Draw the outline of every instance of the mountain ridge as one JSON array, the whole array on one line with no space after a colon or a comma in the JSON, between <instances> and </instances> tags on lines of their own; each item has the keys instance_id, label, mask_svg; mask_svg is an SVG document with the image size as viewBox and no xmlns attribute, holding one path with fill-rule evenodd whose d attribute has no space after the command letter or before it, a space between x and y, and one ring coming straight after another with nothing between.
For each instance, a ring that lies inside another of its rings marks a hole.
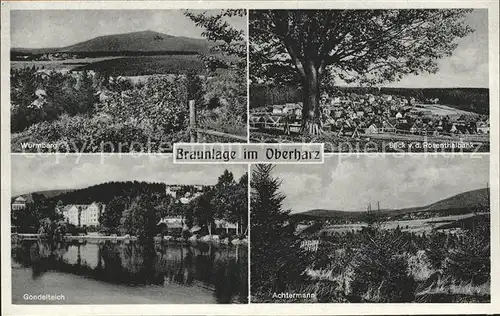
<instances>
[{"instance_id":1,"label":"mountain ridge","mask_svg":"<svg viewBox=\"0 0 500 316\"><path fill-rule=\"evenodd\" d=\"M45 48L11 48L11 52L18 53L44 54L47 53L64 53L95 52L113 52L126 51L139 52L170 51L198 53L207 53L213 44L205 39L201 39L179 36L179 37L163 33L149 30L140 31L116 34L98 36L69 46Z\"/></svg>"},{"instance_id":2,"label":"mountain ridge","mask_svg":"<svg viewBox=\"0 0 500 316\"><path fill-rule=\"evenodd\" d=\"M395 217L418 212L437 212L449 210L463 209L467 208L484 207L489 203L489 188L482 188L459 193L427 205L395 209L381 209L380 213L385 216ZM356 219L366 212L362 211L347 211L323 209L313 209L302 212L290 214L293 217L316 218L333 218Z\"/></svg>"}]
</instances>

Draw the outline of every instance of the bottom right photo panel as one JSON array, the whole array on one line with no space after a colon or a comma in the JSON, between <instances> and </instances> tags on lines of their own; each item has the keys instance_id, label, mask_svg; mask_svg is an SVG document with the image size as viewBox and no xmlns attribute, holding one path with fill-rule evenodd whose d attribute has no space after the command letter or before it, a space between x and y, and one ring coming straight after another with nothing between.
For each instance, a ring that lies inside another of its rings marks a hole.
<instances>
[{"instance_id":1,"label":"bottom right photo panel","mask_svg":"<svg viewBox=\"0 0 500 316\"><path fill-rule=\"evenodd\" d=\"M251 175L251 238L251 302L259 303L489 303L491 298L489 154L456 155L344 155L326 156L323 164L253 165Z\"/></svg>"}]
</instances>

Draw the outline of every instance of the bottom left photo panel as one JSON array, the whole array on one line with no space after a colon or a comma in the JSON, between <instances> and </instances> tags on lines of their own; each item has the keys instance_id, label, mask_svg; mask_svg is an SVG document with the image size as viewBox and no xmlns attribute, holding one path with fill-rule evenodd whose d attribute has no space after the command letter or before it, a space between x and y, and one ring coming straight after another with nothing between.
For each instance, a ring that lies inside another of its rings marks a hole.
<instances>
[{"instance_id":1,"label":"bottom left photo panel","mask_svg":"<svg viewBox=\"0 0 500 316\"><path fill-rule=\"evenodd\" d=\"M173 164L171 155L154 156L112 155L11 155L11 262L12 304L207 304L248 303L248 165L189 165Z\"/></svg>"}]
</instances>

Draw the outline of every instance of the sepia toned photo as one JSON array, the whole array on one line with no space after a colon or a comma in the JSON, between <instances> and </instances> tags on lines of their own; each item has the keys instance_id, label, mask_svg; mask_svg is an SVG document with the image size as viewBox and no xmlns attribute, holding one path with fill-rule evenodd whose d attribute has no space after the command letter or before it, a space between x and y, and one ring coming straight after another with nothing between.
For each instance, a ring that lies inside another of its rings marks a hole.
<instances>
[{"instance_id":1,"label":"sepia toned photo","mask_svg":"<svg viewBox=\"0 0 500 316\"><path fill-rule=\"evenodd\" d=\"M251 187L251 301L257 303L485 303L491 300L489 155L459 156L422 155L402 156L363 155L358 157L334 156L326 158L324 165L304 165L299 168L293 165L256 165L252 167Z\"/></svg>"},{"instance_id":2,"label":"sepia toned photo","mask_svg":"<svg viewBox=\"0 0 500 316\"><path fill-rule=\"evenodd\" d=\"M488 73L488 13L486 9L386 9L380 10L250 10L249 16L250 106L251 142L324 142L326 152L488 152L490 135Z\"/></svg>"},{"instance_id":3,"label":"sepia toned photo","mask_svg":"<svg viewBox=\"0 0 500 316\"><path fill-rule=\"evenodd\" d=\"M73 155L56 161L53 156L31 157L16 155L12 160L11 233L12 304L187 304L246 303L248 299L248 183L247 166L174 166L169 158L127 157L107 156L103 162L99 156L82 156L80 161Z\"/></svg>"},{"instance_id":4,"label":"sepia toned photo","mask_svg":"<svg viewBox=\"0 0 500 316\"><path fill-rule=\"evenodd\" d=\"M10 12L11 26L11 120L12 152L171 152L174 142L247 142L246 28L246 10L15 10Z\"/></svg>"}]
</instances>

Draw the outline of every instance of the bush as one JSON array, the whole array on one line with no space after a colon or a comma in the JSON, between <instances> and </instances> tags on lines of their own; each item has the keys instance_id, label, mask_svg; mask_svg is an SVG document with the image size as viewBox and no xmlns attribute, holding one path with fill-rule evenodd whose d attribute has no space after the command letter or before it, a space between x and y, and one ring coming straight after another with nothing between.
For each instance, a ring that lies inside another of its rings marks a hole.
<instances>
[{"instance_id":1,"label":"bush","mask_svg":"<svg viewBox=\"0 0 500 316\"><path fill-rule=\"evenodd\" d=\"M354 279L352 283L352 294L360 298L365 301L374 302L409 302L414 301L414 291L416 287L416 283L414 279L408 275L408 263L403 253L401 253L401 243L391 235L384 231L377 230L370 239L370 242L364 243L354 259L353 265L354 273Z\"/></svg>"},{"instance_id":2,"label":"bush","mask_svg":"<svg viewBox=\"0 0 500 316\"><path fill-rule=\"evenodd\" d=\"M201 113L198 125L201 128L218 131L231 134L242 136L247 136L247 124L246 120L244 121L242 117L229 110L227 107L220 107L213 110L206 110ZM231 140L227 140L228 142Z\"/></svg>"},{"instance_id":3,"label":"bush","mask_svg":"<svg viewBox=\"0 0 500 316\"><path fill-rule=\"evenodd\" d=\"M489 223L485 223L479 226L474 230L467 230L461 237L456 248L450 250L449 256L446 262L446 266L443 274L451 276L456 279L467 282L471 282L475 285L486 283L490 280L491 267L490 256L490 228Z\"/></svg>"},{"instance_id":4,"label":"bush","mask_svg":"<svg viewBox=\"0 0 500 316\"><path fill-rule=\"evenodd\" d=\"M131 122L119 122L115 123L101 116L91 117L78 115L70 117L64 114L60 119L52 122L41 122L33 125L24 132L12 136L12 151L19 152L55 151L52 149L22 148L22 143L26 142L39 143L56 143L60 145L58 151L63 152L116 152L147 151L151 148L151 151L167 151L171 150L170 146L175 142L186 141L188 135L186 131L181 131L168 133L158 130L158 134L153 133L144 126L137 125Z\"/></svg>"}]
</instances>

